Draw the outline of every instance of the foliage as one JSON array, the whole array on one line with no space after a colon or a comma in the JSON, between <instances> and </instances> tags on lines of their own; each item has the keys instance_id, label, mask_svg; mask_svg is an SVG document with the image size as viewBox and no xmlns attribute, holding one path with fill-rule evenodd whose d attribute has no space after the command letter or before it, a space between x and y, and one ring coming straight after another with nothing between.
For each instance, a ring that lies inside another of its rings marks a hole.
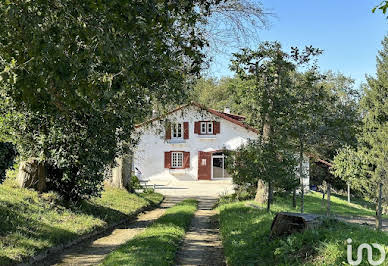
<instances>
[{"instance_id":1,"label":"foliage","mask_svg":"<svg viewBox=\"0 0 388 266\"><path fill-rule=\"evenodd\" d=\"M6 142L0 142L0 184L3 182L6 176L6 170L10 168L14 165L14 161L17 154L16 150L13 144Z\"/></svg>"},{"instance_id":2,"label":"foliage","mask_svg":"<svg viewBox=\"0 0 388 266\"><path fill-rule=\"evenodd\" d=\"M23 158L36 157L50 165L50 184L67 199L77 199L98 195L102 188L103 170L107 165L112 164L115 157L126 152L126 143L132 143L134 125L151 113L154 101L163 104L182 102L185 98L187 89L194 76L198 75L204 58L203 48L207 43L198 26L199 21L210 15L210 8L220 1L130 1L110 1L104 2L67 0L63 1L1 1L0 6L1 33L0 40L0 116L11 116L6 125Z\"/></svg>"},{"instance_id":3,"label":"foliage","mask_svg":"<svg viewBox=\"0 0 388 266\"><path fill-rule=\"evenodd\" d=\"M243 188L253 196L259 179L267 183L271 182L273 187L283 189L290 190L298 184L298 180L295 176L296 159L294 155L286 150L281 150L272 143L261 143L257 140L250 140L247 144L243 145L233 152L229 151L228 153L227 160L228 171L231 175L233 179L233 183Z\"/></svg>"},{"instance_id":4,"label":"foliage","mask_svg":"<svg viewBox=\"0 0 388 266\"><path fill-rule=\"evenodd\" d=\"M102 264L103 265L116 265L120 264L131 265L175 265L175 257L180 244L189 226L197 208L197 200L186 199L173 207L169 208L163 216L158 219L142 233L136 236L106 257Z\"/></svg>"},{"instance_id":5,"label":"foliage","mask_svg":"<svg viewBox=\"0 0 388 266\"><path fill-rule=\"evenodd\" d=\"M340 150L334 161L333 173L337 176L343 179L352 181L351 184L354 189L360 190L367 196L373 199L377 200L378 183L383 183L385 191L387 194L388 180L387 176L388 168L388 104L387 100L388 96L388 77L386 69L388 68L388 36L382 42L383 48L379 53L377 60L377 73L376 77L368 77L367 81L368 83L364 90L364 94L361 100L361 110L363 118L362 121L361 131L357 138L358 142L357 147L353 149L345 148ZM346 160L348 156L351 160Z\"/></svg>"},{"instance_id":6,"label":"foliage","mask_svg":"<svg viewBox=\"0 0 388 266\"><path fill-rule=\"evenodd\" d=\"M381 3L372 9L373 14L377 9L378 9L382 11L384 15L385 14L386 14L388 7L388 1L381 1Z\"/></svg>"},{"instance_id":7,"label":"foliage","mask_svg":"<svg viewBox=\"0 0 388 266\"><path fill-rule=\"evenodd\" d=\"M250 207L246 205L249 202L238 202L222 205L219 208L220 230L225 254L228 265L337 265L346 264L347 260L346 253L346 239L352 238L354 247L356 247L362 243L380 243L387 249L388 234L377 232L365 227L347 224L334 220L324 220L323 224L318 229L305 231L304 233L297 233L287 236L274 239L269 239L270 228L275 212L267 213L262 209ZM287 211L289 208L277 204L285 202L283 198L274 202L273 207L275 211ZM308 209L309 203L308 195L306 195L306 210ZM353 255L355 258L357 249L353 248ZM319 206L319 197L316 198ZM366 254L364 253L365 263L366 261ZM343 201L344 205L348 203Z\"/></svg>"},{"instance_id":8,"label":"foliage","mask_svg":"<svg viewBox=\"0 0 388 266\"><path fill-rule=\"evenodd\" d=\"M35 255L42 250L77 239L81 236L128 218L141 209L158 203L163 199L162 195L156 193L152 194L140 194L142 195L130 194L124 190L107 188L102 194L101 198L94 198L88 201L82 201L77 205L64 205L57 193L51 193L53 192L40 194L32 190L19 188L12 180L8 179L0 186L0 237L0 265L7 265L20 263L22 260Z\"/></svg>"},{"instance_id":9,"label":"foliage","mask_svg":"<svg viewBox=\"0 0 388 266\"><path fill-rule=\"evenodd\" d=\"M236 100L238 99L238 95L242 90L248 86L250 86L249 82L243 81L237 77L224 77L219 80L212 78L202 78L197 81L193 89L190 93L190 99L203 105L211 108L222 111L227 107L231 109L232 113L241 113L240 106Z\"/></svg>"},{"instance_id":10,"label":"foliage","mask_svg":"<svg viewBox=\"0 0 388 266\"><path fill-rule=\"evenodd\" d=\"M321 121L324 121L319 129L319 141L314 143L311 147L312 152L319 158L328 161L332 161L338 150L346 146L353 147L357 146L357 141L356 137L360 130L361 120L361 116L359 110L359 103L360 95L359 91L354 88L354 80L340 73L336 73L329 71L324 73L325 79L318 83L324 89L326 94L325 111ZM339 179L332 175L326 166L323 167L317 164L312 164L310 173L311 183L319 186L324 181L328 182L338 189L345 189L347 183Z\"/></svg>"}]
</instances>

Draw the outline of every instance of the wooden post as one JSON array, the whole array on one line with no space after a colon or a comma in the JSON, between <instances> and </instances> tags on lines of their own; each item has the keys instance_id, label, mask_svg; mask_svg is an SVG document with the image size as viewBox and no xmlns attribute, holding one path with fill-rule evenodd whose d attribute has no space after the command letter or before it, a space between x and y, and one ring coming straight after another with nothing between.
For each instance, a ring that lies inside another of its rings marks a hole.
<instances>
[{"instance_id":1,"label":"wooden post","mask_svg":"<svg viewBox=\"0 0 388 266\"><path fill-rule=\"evenodd\" d=\"M271 211L270 210L270 208L272 200L272 182L270 182L272 181L268 182L268 190L267 205L267 212Z\"/></svg>"},{"instance_id":2,"label":"wooden post","mask_svg":"<svg viewBox=\"0 0 388 266\"><path fill-rule=\"evenodd\" d=\"M350 203L350 185L348 182L347 186L348 190L348 203Z\"/></svg>"},{"instance_id":3,"label":"wooden post","mask_svg":"<svg viewBox=\"0 0 388 266\"><path fill-rule=\"evenodd\" d=\"M296 188L293 189L293 194L292 203L294 208L296 208L297 204L296 203Z\"/></svg>"},{"instance_id":4,"label":"wooden post","mask_svg":"<svg viewBox=\"0 0 388 266\"><path fill-rule=\"evenodd\" d=\"M383 184L381 183L379 183L378 201L377 205L376 220L376 228L377 230L381 230L383 225L382 224L382 190Z\"/></svg>"},{"instance_id":5,"label":"wooden post","mask_svg":"<svg viewBox=\"0 0 388 266\"><path fill-rule=\"evenodd\" d=\"M299 157L300 155L299 162L299 175L301 186L301 213L304 213L304 181L303 164L303 144L301 141L300 148L300 152Z\"/></svg>"},{"instance_id":6,"label":"wooden post","mask_svg":"<svg viewBox=\"0 0 388 266\"><path fill-rule=\"evenodd\" d=\"M331 184L329 183L327 183L327 216L330 216L331 214Z\"/></svg>"}]
</instances>

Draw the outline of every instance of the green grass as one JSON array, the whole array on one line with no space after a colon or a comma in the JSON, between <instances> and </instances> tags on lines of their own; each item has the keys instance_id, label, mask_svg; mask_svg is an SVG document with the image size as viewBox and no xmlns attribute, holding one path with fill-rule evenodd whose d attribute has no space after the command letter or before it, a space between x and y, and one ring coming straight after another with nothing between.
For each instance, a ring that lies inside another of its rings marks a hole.
<instances>
[{"instance_id":1,"label":"green grass","mask_svg":"<svg viewBox=\"0 0 388 266\"><path fill-rule=\"evenodd\" d=\"M84 234L89 233L96 229L101 228L127 217L143 207L158 203L162 200L162 195L156 193L140 195L130 194L124 190L108 188L103 192L102 197L83 202L78 206L65 207L59 200L56 194L52 193L47 193L39 194L32 190L18 188L12 179L8 179L0 187L0 265L5 265L22 261L25 258L36 254L40 251L58 244L73 240Z\"/></svg>"},{"instance_id":2,"label":"green grass","mask_svg":"<svg viewBox=\"0 0 388 266\"><path fill-rule=\"evenodd\" d=\"M369 228L356 225L352 225L337 221L328 219L324 220L322 226L315 230L309 230L302 233L297 233L289 236L273 239L269 239L271 223L277 211L290 210L286 203L282 202L273 204L273 211L269 213L262 209L253 208L246 205L247 201L243 202L238 202L222 204L218 207L220 223L220 232L224 248L224 252L228 265L343 265L347 263L346 250L346 240L351 237L353 241L353 258L356 258L356 248L362 243L376 243L385 244L385 248L388 252L388 233L377 232ZM366 254L364 251L364 264L360 265L367 265ZM374 260L378 259L377 252L375 252ZM339 212L343 209L338 206L337 211ZM381 265L388 265L388 260L386 262ZM310 205L309 211L314 211ZM360 212L368 213L365 209Z\"/></svg>"},{"instance_id":3,"label":"green grass","mask_svg":"<svg viewBox=\"0 0 388 266\"><path fill-rule=\"evenodd\" d=\"M331 213L336 215L353 216L375 216L375 211L372 204L368 202L359 199L355 200L354 198L349 204L344 197L332 195L331 198ZM309 213L326 214L326 200L324 205L322 208L322 194L317 192L312 192L305 195L305 212ZM276 204L279 208L280 207L285 210L291 210L295 211L290 205L291 197L287 198L278 198ZM298 207L300 210L300 203L298 198Z\"/></svg>"},{"instance_id":4,"label":"green grass","mask_svg":"<svg viewBox=\"0 0 388 266\"><path fill-rule=\"evenodd\" d=\"M173 265L175 261L175 256L181 242L197 208L197 201L193 200L184 200L184 201L167 210L165 214L156 221L152 226L148 227L145 231L126 243L118 249L106 257L102 265Z\"/></svg>"},{"instance_id":5,"label":"green grass","mask_svg":"<svg viewBox=\"0 0 388 266\"><path fill-rule=\"evenodd\" d=\"M352 199L350 204L348 203L346 197L338 195L331 195L331 215L350 216L375 216L375 208L374 204L361 199ZM322 204L322 194L317 192L311 192L305 195L305 212L308 213L322 214L326 214L326 197L323 207ZM300 212L300 197L297 198L297 208L293 208L291 205L292 199L290 195L286 197L275 197L275 205L273 205L274 210L278 209L284 211ZM234 201L233 196L229 196L224 199L221 199L221 201L226 202ZM388 218L388 216L384 214L384 218Z\"/></svg>"}]
</instances>

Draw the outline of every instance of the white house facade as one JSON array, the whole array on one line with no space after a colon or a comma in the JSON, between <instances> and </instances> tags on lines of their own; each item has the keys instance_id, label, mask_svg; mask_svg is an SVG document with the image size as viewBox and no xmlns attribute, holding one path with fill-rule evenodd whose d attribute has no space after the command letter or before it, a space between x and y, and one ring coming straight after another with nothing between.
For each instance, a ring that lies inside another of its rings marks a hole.
<instances>
[{"instance_id":1,"label":"white house facade","mask_svg":"<svg viewBox=\"0 0 388 266\"><path fill-rule=\"evenodd\" d=\"M134 166L141 171L144 178L152 180L166 180L170 179L187 180L210 180L226 178L230 177L226 170L224 154L223 150L235 150L250 139L254 139L258 138L257 131L243 123L244 117L226 112L222 112L207 108L195 103L189 103L170 112L165 116L156 118L137 126L137 132L139 136L138 144L134 150L133 159ZM309 181L305 180L305 185Z\"/></svg>"}]
</instances>

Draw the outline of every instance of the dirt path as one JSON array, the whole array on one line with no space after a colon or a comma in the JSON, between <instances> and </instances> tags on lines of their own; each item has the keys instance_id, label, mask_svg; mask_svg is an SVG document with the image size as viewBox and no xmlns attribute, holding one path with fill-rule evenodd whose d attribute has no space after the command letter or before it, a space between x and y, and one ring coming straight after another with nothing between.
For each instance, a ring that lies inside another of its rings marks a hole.
<instances>
[{"instance_id":1,"label":"dirt path","mask_svg":"<svg viewBox=\"0 0 388 266\"><path fill-rule=\"evenodd\" d=\"M155 220L164 214L165 210L180 201L182 199L176 199L172 197L167 197L161 205L161 207L144 213L139 215L136 220L118 227L109 234L93 241L89 241L81 243L67 249L62 254L52 254L43 261L37 263L36 265L97 265L103 260L105 256L141 232Z\"/></svg>"},{"instance_id":2,"label":"dirt path","mask_svg":"<svg viewBox=\"0 0 388 266\"><path fill-rule=\"evenodd\" d=\"M350 223L356 224L369 226L375 228L376 224L375 219L375 217L365 216L366 217L359 216L355 217L339 216L334 216L339 220L344 221ZM388 219L383 219L383 226L382 231L388 232Z\"/></svg>"},{"instance_id":3,"label":"dirt path","mask_svg":"<svg viewBox=\"0 0 388 266\"><path fill-rule=\"evenodd\" d=\"M221 240L220 241L217 225L212 218L217 214L212 208L216 202L216 198L199 197L199 207L194 217L190 228L185 237L181 249L178 253L177 260L177 265L225 265Z\"/></svg>"}]
</instances>

